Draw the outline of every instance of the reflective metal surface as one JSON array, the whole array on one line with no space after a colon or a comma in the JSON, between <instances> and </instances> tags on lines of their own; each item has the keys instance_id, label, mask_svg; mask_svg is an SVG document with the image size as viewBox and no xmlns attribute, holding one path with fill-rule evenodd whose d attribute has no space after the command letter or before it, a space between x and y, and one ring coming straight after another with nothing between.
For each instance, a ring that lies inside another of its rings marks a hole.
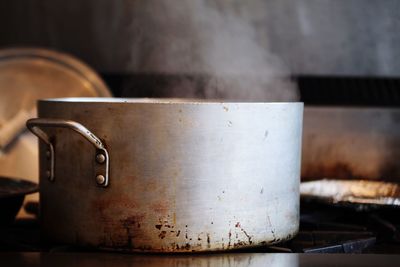
<instances>
[{"instance_id":1,"label":"reflective metal surface","mask_svg":"<svg viewBox=\"0 0 400 267\"><path fill-rule=\"evenodd\" d=\"M319 267L331 267L335 266L348 267L373 267L377 266L386 267L397 267L400 260L400 256L396 255L359 255L349 254L345 255L321 254L287 254L283 253L279 254L269 253L240 253L218 254L176 255L145 255L141 254L129 255L123 254L77 253L60 253L54 252L52 253L1 253L0 258L4 266L15 267L40 267L57 266L62 267L66 266L83 267L100 266L105 267L112 266L131 267L135 266L146 267L166 266L175 267L195 266L202 267L259 267L263 266L274 267L306 267L310 266Z\"/></svg>"},{"instance_id":2,"label":"reflective metal surface","mask_svg":"<svg viewBox=\"0 0 400 267\"><path fill-rule=\"evenodd\" d=\"M274 244L291 238L298 232L299 216L299 191L302 115L303 103L231 103L164 100L115 99L74 99L44 100L39 102L39 117L77 121L88 128L100 138L109 152L110 160L110 182L107 188L94 187L93 174L95 170L94 155L86 152L94 149L92 145L70 130L61 128L42 128L54 141L56 183L50 183L46 176L47 164L45 143L40 144L41 160L40 179L42 225L43 232L52 241L111 250L127 251L190 252L196 251L233 249Z\"/></svg>"}]
</instances>

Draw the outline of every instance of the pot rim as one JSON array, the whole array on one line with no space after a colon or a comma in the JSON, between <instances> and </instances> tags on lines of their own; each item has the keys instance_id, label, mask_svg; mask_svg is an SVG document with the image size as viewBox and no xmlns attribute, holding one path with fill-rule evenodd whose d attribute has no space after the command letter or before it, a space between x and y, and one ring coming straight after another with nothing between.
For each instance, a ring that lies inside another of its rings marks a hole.
<instances>
[{"instance_id":1,"label":"pot rim","mask_svg":"<svg viewBox=\"0 0 400 267\"><path fill-rule=\"evenodd\" d=\"M133 104L131 103L140 104L171 104L194 105L199 105L222 104L240 104L263 105L284 105L303 105L304 103L299 101L287 102L251 102L235 101L229 100L227 101L215 99L204 99L182 98L134 98L100 97L67 97L63 98L53 98L41 99L37 102L46 102L69 103L110 103Z\"/></svg>"}]
</instances>

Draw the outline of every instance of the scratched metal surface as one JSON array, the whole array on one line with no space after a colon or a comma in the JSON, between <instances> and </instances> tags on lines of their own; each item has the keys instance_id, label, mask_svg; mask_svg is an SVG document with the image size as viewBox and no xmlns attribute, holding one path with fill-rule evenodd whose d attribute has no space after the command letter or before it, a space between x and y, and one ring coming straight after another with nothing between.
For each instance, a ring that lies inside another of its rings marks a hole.
<instances>
[{"instance_id":1,"label":"scratched metal surface","mask_svg":"<svg viewBox=\"0 0 400 267\"><path fill-rule=\"evenodd\" d=\"M110 185L106 188L97 187L95 183L94 162L95 149L91 144L75 133L66 129L48 129L48 133L54 136L55 152L55 182L49 182L45 176L46 164L44 143L40 147L40 179L42 226L43 232L50 241L94 247L107 250L130 251L185 252L219 250L268 245L289 239L297 233L299 220L299 189L302 117L303 105L299 103L180 103L176 101L148 103L142 100L96 100L81 99L80 103L73 100L67 101L40 101L39 106L39 117L70 119L82 123L105 143L110 155Z\"/></svg>"}]
</instances>

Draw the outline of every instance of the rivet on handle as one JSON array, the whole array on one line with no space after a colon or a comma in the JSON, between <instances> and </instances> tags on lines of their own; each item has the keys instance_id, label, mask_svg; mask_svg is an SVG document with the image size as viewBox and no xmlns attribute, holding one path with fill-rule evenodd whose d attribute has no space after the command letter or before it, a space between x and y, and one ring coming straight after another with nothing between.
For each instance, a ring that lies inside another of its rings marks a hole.
<instances>
[{"instance_id":1,"label":"rivet on handle","mask_svg":"<svg viewBox=\"0 0 400 267\"><path fill-rule=\"evenodd\" d=\"M96 158L97 163L101 164L105 162L106 159L104 155L102 154L98 154L97 153Z\"/></svg>"}]
</instances>

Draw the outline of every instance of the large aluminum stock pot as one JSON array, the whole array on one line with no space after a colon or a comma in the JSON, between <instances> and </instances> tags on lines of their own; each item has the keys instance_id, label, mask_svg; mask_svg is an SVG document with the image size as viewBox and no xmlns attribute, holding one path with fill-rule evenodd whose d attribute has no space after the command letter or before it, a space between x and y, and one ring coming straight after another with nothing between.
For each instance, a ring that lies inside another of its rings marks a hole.
<instances>
[{"instance_id":1,"label":"large aluminum stock pot","mask_svg":"<svg viewBox=\"0 0 400 267\"><path fill-rule=\"evenodd\" d=\"M299 220L299 186L303 103L231 103L166 100L94 98L43 99L38 103L39 118L27 121L28 128L40 138L40 196L42 231L46 238L55 242L113 250L167 252L184 252L222 250L272 244L292 238L298 230Z\"/></svg>"}]
</instances>

